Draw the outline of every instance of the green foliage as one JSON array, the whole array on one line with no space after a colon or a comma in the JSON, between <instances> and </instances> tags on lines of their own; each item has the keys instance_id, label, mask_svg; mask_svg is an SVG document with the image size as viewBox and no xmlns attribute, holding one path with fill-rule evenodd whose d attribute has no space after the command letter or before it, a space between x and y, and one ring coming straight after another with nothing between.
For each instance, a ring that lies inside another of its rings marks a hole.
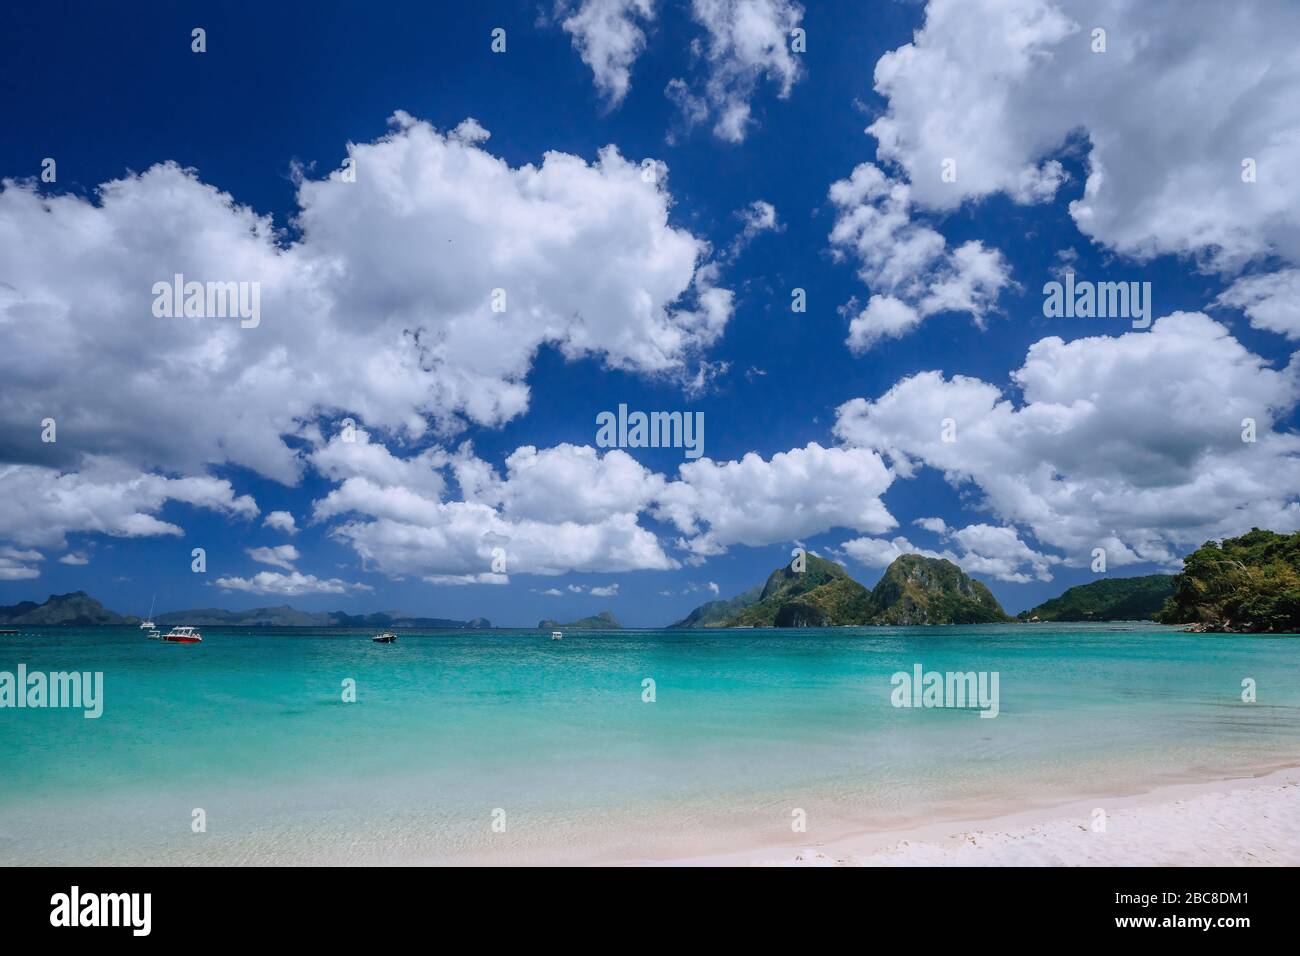
<instances>
[{"instance_id":1,"label":"green foliage","mask_svg":"<svg viewBox=\"0 0 1300 956\"><path fill-rule=\"evenodd\" d=\"M1300 632L1300 532L1284 535L1253 528L1248 534L1220 542L1209 541L1185 559L1183 571L1174 577L1174 593L1166 602L1158 618L1162 623L1203 625L1206 629L1251 632Z\"/></svg>"},{"instance_id":2,"label":"green foliage","mask_svg":"<svg viewBox=\"0 0 1300 956\"><path fill-rule=\"evenodd\" d=\"M1173 594L1173 575L1155 574L1125 578L1106 578L1070 588L1060 595L1018 615L1021 620L1038 619L1042 621L1090 621L1151 620L1161 609L1166 599Z\"/></svg>"},{"instance_id":3,"label":"green foliage","mask_svg":"<svg viewBox=\"0 0 1300 956\"><path fill-rule=\"evenodd\" d=\"M985 584L972 579L950 561L910 554L901 556L890 565L872 593L873 603L876 610L872 623L896 625L993 623L1010 620Z\"/></svg>"},{"instance_id":4,"label":"green foliage","mask_svg":"<svg viewBox=\"0 0 1300 956\"><path fill-rule=\"evenodd\" d=\"M707 602L694 610L686 617L669 626L673 628L702 628L726 626L728 622L746 608L757 602L761 597L764 585L756 585L736 597L728 600L718 600Z\"/></svg>"},{"instance_id":5,"label":"green foliage","mask_svg":"<svg viewBox=\"0 0 1300 956\"><path fill-rule=\"evenodd\" d=\"M763 588L758 601L745 609L728 622L729 626L828 626L865 623L870 613L870 593L864 586L850 578L845 570L833 562L808 553L804 572L795 572L787 565L772 572ZM778 622L778 616L782 621L803 620L820 622L815 624L799 625ZM783 614L785 605L795 605Z\"/></svg>"},{"instance_id":6,"label":"green foliage","mask_svg":"<svg viewBox=\"0 0 1300 956\"><path fill-rule=\"evenodd\" d=\"M804 572L794 572L787 566L773 571L755 601L724 621L724 626L809 627L880 624L889 625L985 623L1009 620L985 585L973 580L949 561L905 554L890 565L873 591L852 579L840 564L809 554Z\"/></svg>"}]
</instances>

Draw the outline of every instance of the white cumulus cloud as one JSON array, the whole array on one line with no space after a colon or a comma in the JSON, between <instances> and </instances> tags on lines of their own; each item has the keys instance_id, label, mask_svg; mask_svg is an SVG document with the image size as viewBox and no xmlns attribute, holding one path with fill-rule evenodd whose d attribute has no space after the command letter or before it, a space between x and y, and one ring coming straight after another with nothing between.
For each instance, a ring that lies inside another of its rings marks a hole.
<instances>
[{"instance_id":1,"label":"white cumulus cloud","mask_svg":"<svg viewBox=\"0 0 1300 956\"><path fill-rule=\"evenodd\" d=\"M564 17L561 27L571 35L573 45L584 63L592 69L594 81L610 106L616 106L625 98L630 86L631 66L644 50L646 41L645 27L655 17L654 0L581 0L580 4L567 0L557 0L556 15Z\"/></svg>"},{"instance_id":2,"label":"white cumulus cloud","mask_svg":"<svg viewBox=\"0 0 1300 956\"><path fill-rule=\"evenodd\" d=\"M448 433L471 423L493 426L521 414L528 405L527 373L538 346L550 342L571 358L594 354L613 367L653 374L685 374L691 354L717 339L730 314L730 292L703 283L698 272L708 244L668 223L669 195L610 147L593 163L562 153L547 153L542 164L513 168L481 148L398 113L391 133L377 142L351 145L357 181L335 174L298 187L300 240L282 247L271 222L172 163L101 185L97 204L72 195L40 195L33 184L5 180L0 196L0 328L10 346L0 353L0 433L12 446L37 450L31 409L55 418L63 432L78 435L77 451L119 455L142 467L195 472L213 463L239 464L279 481L295 481L302 465L285 441L322 413L349 413L366 426L418 438L432 421ZM159 318L152 315L152 285L180 273L188 280L260 282L261 322L255 329L229 319ZM504 290L504 312L493 311L494 289Z\"/></svg>"},{"instance_id":3,"label":"white cumulus cloud","mask_svg":"<svg viewBox=\"0 0 1300 956\"><path fill-rule=\"evenodd\" d=\"M1300 339L1300 269L1287 269L1276 272L1254 275L1238 279L1216 299L1215 305L1241 309L1248 316L1251 326L1285 335L1290 340Z\"/></svg>"},{"instance_id":4,"label":"white cumulus cloud","mask_svg":"<svg viewBox=\"0 0 1300 956\"><path fill-rule=\"evenodd\" d=\"M966 312L983 328L986 314L995 306L1001 290L1011 283L1010 268L999 250L987 248L976 239L950 250L944 237L934 229L914 220L910 186L890 177L872 163L863 163L854 169L850 177L832 184L829 195L837 216L830 238L833 252L839 259L851 255L858 263L860 277L873 291L867 306L852 317L847 344L854 353L862 353L884 338L898 338L913 330L928 316L945 312Z\"/></svg>"},{"instance_id":5,"label":"white cumulus cloud","mask_svg":"<svg viewBox=\"0 0 1300 956\"><path fill-rule=\"evenodd\" d=\"M261 595L272 595L292 597L310 594L345 594L350 592L372 590L368 585L346 582L338 578L323 579L296 571L288 573L274 572L260 572L250 577L227 576L216 579L215 586L226 590L238 591Z\"/></svg>"},{"instance_id":6,"label":"white cumulus cloud","mask_svg":"<svg viewBox=\"0 0 1300 956\"><path fill-rule=\"evenodd\" d=\"M118 460L86 455L75 472L35 465L0 465L0 538L25 546L63 549L69 533L98 533L116 537L180 536L183 528L156 516L166 503L174 501L239 518L255 518L259 510L250 495L236 495L229 481L206 476L171 478L155 474L143 474Z\"/></svg>"},{"instance_id":7,"label":"white cumulus cloud","mask_svg":"<svg viewBox=\"0 0 1300 956\"><path fill-rule=\"evenodd\" d=\"M975 378L924 372L905 378L875 400L855 399L840 406L834 432L848 445L881 451L902 478L924 465L941 471L954 486L979 490L978 503L1006 522L1030 528L1038 542L1061 550L1068 565L1087 565L1093 548L1105 548L1111 567L1143 561L1170 564L1209 538L1241 533L1255 526L1285 531L1300 527L1300 437L1276 426L1300 403L1300 363L1277 369L1244 347L1223 326L1198 313L1176 313L1158 320L1149 331L1065 341L1053 336L1031 345L1023 366L1011 375L1023 398L1017 403L998 386ZM1009 556L987 532L978 543L990 557ZM1246 418L1253 421L1256 441L1243 441ZM944 419L953 419L955 434L945 434Z\"/></svg>"},{"instance_id":8,"label":"white cumulus cloud","mask_svg":"<svg viewBox=\"0 0 1300 956\"><path fill-rule=\"evenodd\" d=\"M269 512L263 522L263 526L292 535L296 534L298 530L293 516L289 511L278 510Z\"/></svg>"},{"instance_id":9,"label":"white cumulus cloud","mask_svg":"<svg viewBox=\"0 0 1300 956\"><path fill-rule=\"evenodd\" d=\"M714 135L726 142L742 143L753 123L751 101L764 78L776 86L778 97L787 98L803 71L799 58L791 49L791 32L801 24L804 11L801 5L790 0L692 0L692 15L706 34L693 44L693 51L704 60L707 75L698 91L681 78L670 82L667 94L678 103L688 127L712 118Z\"/></svg>"},{"instance_id":10,"label":"white cumulus cloud","mask_svg":"<svg viewBox=\"0 0 1300 956\"><path fill-rule=\"evenodd\" d=\"M35 565L45 558L39 550L21 549L5 546L0 546L0 581L10 581L34 579L40 576L40 569Z\"/></svg>"},{"instance_id":11,"label":"white cumulus cloud","mask_svg":"<svg viewBox=\"0 0 1300 956\"><path fill-rule=\"evenodd\" d=\"M662 481L617 449L599 457L593 448L565 445L539 451L529 445L508 456L505 479L465 447L447 460L465 500L441 500L427 479L414 489L405 483L413 471L382 445L372 445L366 455L367 474L352 474L313 506L313 519L347 518L330 533L351 546L366 563L392 576L417 575L441 583L499 573L557 574L572 570L600 572L671 568L677 564L665 554L656 536L638 524L637 514Z\"/></svg>"},{"instance_id":12,"label":"white cumulus cloud","mask_svg":"<svg viewBox=\"0 0 1300 956\"><path fill-rule=\"evenodd\" d=\"M256 562L282 568L290 571L294 570L294 564L300 557L298 550L292 545L283 545L272 547L260 547L247 549L247 553Z\"/></svg>"},{"instance_id":13,"label":"white cumulus cloud","mask_svg":"<svg viewBox=\"0 0 1300 956\"><path fill-rule=\"evenodd\" d=\"M679 544L698 557L720 554L733 544L760 546L809 536L838 527L873 533L890 530L897 523L880 499L894 478L876 453L863 449L825 448L813 442L807 446L775 454L768 460L751 452L738 461L718 462L706 458L680 466L678 479L666 486L657 498L656 516L673 524L684 535Z\"/></svg>"},{"instance_id":14,"label":"white cumulus cloud","mask_svg":"<svg viewBox=\"0 0 1300 956\"><path fill-rule=\"evenodd\" d=\"M874 84L888 108L867 130L879 141L878 158L905 170L917 203L942 210L1001 191L1024 203L1050 199L1064 178L1054 156L1074 140L1085 152L1088 174L1083 194L1069 209L1080 230L1108 248L1139 259L1163 253L1196 255L1214 268L1230 270L1269 252L1300 261L1300 159L1294 103L1300 95L1300 8L1286 0L1260 0L1227 8L1213 0L929 0L923 27L909 43L879 58ZM956 161L956 181L945 182L939 173L947 159ZM1253 159L1256 182L1243 182L1243 161ZM1095 52L1098 28L1105 30L1105 52Z\"/></svg>"},{"instance_id":15,"label":"white cumulus cloud","mask_svg":"<svg viewBox=\"0 0 1300 956\"><path fill-rule=\"evenodd\" d=\"M348 147L353 166L317 180L299 177L296 239L288 241L272 221L171 162L100 185L92 198L47 192L30 181L4 180L0 189L0 392L0 444L18 464L1 466L0 541L60 548L67 530L124 535L179 534L181 529L155 515L166 500L180 500L246 517L257 512L251 498L234 496L228 483L207 476L214 467L235 465L292 485L309 463L331 478L401 486L425 502L438 498L440 480L428 458L402 462L403 476L375 475L366 440L348 448L320 436L322 426L345 418L403 444L504 423L529 408L527 377L539 348L549 344L570 359L593 357L609 367L691 385L707 365L700 353L719 338L731 314L732 292L716 286L706 241L670 224L665 175L643 179L640 165L607 146L592 160L550 151L538 163L513 167L484 149L487 131L470 119L446 135L400 111L388 136ZM257 283L261 314L254 328L233 319L155 316L154 287L179 275L187 281ZM34 424L46 416L76 440L44 445ZM288 514L268 525L293 533Z\"/></svg>"}]
</instances>

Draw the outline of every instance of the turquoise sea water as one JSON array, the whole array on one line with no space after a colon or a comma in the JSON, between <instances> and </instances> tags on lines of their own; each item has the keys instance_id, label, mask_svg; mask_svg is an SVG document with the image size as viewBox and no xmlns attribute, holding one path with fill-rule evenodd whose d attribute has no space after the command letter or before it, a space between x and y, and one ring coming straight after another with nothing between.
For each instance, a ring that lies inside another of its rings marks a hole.
<instances>
[{"instance_id":1,"label":"turquoise sea water","mask_svg":"<svg viewBox=\"0 0 1300 956\"><path fill-rule=\"evenodd\" d=\"M60 629L0 637L0 671L103 671L104 716L90 721L74 710L0 709L0 863L171 863L586 862L657 859L830 839L861 831L952 819L1300 764L1300 638L1188 635L1152 624L808 630L570 632L558 643L535 631L401 633L395 645L374 645L364 633L205 628L202 646L164 645L123 629ZM972 710L894 708L890 675L919 663L928 671L998 671L1001 714L988 720ZM807 834L791 833L792 809L807 812ZM1241 702L1242 679L1256 681L1258 701ZM195 808L206 812L206 833L191 832ZM656 702L643 702L643 679L655 680ZM356 680L356 703L341 700L347 678ZM505 832L493 831L494 810L504 811Z\"/></svg>"}]
</instances>

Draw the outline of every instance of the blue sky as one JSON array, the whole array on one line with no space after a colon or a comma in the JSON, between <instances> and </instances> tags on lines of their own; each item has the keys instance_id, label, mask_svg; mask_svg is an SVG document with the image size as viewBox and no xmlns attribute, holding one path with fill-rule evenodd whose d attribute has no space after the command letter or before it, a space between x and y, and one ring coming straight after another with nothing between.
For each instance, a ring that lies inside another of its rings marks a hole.
<instances>
[{"instance_id":1,"label":"blue sky","mask_svg":"<svg viewBox=\"0 0 1300 956\"><path fill-rule=\"evenodd\" d=\"M926 22L922 3L610 2L585 35L577 20L593 1L561 3L143 6L129 18L89 5L14 11L0 44L6 121L0 128L0 334L9 342L0 365L0 603L84 588L121 612L206 606L389 609L518 625L611 610L627 624L652 627L761 580L799 544L836 558L869 585L899 549L946 554L986 582L1013 613L1090 579L1093 547L1105 549L1113 576L1166 570L1207 537L1297 524L1295 335L1298 137L1283 102L1296 54L1277 40L1294 9L1251 3L1225 28L1200 4L1180 19L1175 5L1013 4L996 12L937 2L908 59L894 55ZM192 279L259 280L266 290L261 327L236 331L227 319L161 319L149 314L149 285L179 270ZM707 467L687 464L681 449L593 450L597 413L629 409L704 412ZM1135 331L1128 318L1045 318L1042 288L1066 267L1094 281L1151 283L1155 328ZM612 28L639 32L618 103L597 82L619 70L579 52L609 44ZM491 287L511 292L510 330L485 335ZM366 461L336 443L344 417L365 428ZM756 201L774 209L775 228L743 229ZM507 457L538 448L534 472L508 473ZM337 182L349 143L356 144L358 184ZM488 577L491 546L505 549L508 574L477 584ZM244 215L268 217L275 231L252 242ZM1108 50L1090 50L1091 16L1108 27ZM728 109L749 108L738 135L717 125ZM890 335L871 304L911 317ZM956 157L957 182L942 183L933 157ZM295 516L295 534L264 524L275 510ZM667 176L649 185L635 175L647 157ZM1250 49L1261 70L1234 73L1238 49ZM707 117L691 124L673 80ZM789 50L789 25L806 31L806 53ZM1257 159L1258 181L1241 182L1241 157ZM207 573L191 573L191 548L206 549ZM57 442L39 441L47 414L59 424ZM1246 414L1259 423L1256 443L1239 437ZM950 412L958 440L934 444ZM807 290L807 312L790 311L793 288ZM191 52L193 27L206 29L207 52ZM39 180L44 157L57 160L56 182ZM419 353L409 331L448 348ZM427 378L393 364L425 357ZM506 30L506 52L489 48L496 27ZM493 475L473 494L461 477ZM100 186L122 179L115 206Z\"/></svg>"}]
</instances>

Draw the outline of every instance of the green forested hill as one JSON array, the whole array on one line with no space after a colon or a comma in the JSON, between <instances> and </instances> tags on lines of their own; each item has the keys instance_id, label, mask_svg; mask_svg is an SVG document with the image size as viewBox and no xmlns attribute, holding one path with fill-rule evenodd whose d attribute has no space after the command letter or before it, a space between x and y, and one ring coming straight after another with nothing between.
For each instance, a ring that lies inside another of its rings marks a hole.
<instances>
[{"instance_id":1,"label":"green forested hill","mask_svg":"<svg viewBox=\"0 0 1300 956\"><path fill-rule=\"evenodd\" d=\"M0 625L9 626L45 627L60 626L108 626L138 624L139 618L120 615L104 608L102 604L83 591L78 591L60 595L51 595L43 604L27 601L14 605L0 607Z\"/></svg>"},{"instance_id":2,"label":"green forested hill","mask_svg":"<svg viewBox=\"0 0 1300 956\"><path fill-rule=\"evenodd\" d=\"M834 626L841 624L865 623L871 613L871 594L865 587L852 579L841 565L808 553L804 572L796 572L786 565L772 572L763 588L758 601L743 610L728 622L729 626L792 627Z\"/></svg>"},{"instance_id":3,"label":"green forested hill","mask_svg":"<svg viewBox=\"0 0 1300 956\"><path fill-rule=\"evenodd\" d=\"M875 611L872 623L893 625L990 623L1010 620L985 584L971 578L950 561L909 554L899 557L890 565L871 594Z\"/></svg>"},{"instance_id":4,"label":"green forested hill","mask_svg":"<svg viewBox=\"0 0 1300 956\"><path fill-rule=\"evenodd\" d=\"M701 628L726 626L727 622L760 599L763 591L763 585L756 585L733 599L709 601L693 610L688 616L672 624L669 628Z\"/></svg>"},{"instance_id":5,"label":"green forested hill","mask_svg":"<svg viewBox=\"0 0 1300 956\"><path fill-rule=\"evenodd\" d=\"M1086 621L1151 620L1162 608L1166 599L1173 594L1173 576L1165 573L1125 578L1107 578L1070 588L1060 595L1018 615L1023 620L1078 622Z\"/></svg>"},{"instance_id":6,"label":"green forested hill","mask_svg":"<svg viewBox=\"0 0 1300 956\"><path fill-rule=\"evenodd\" d=\"M805 570L796 572L786 565L772 572L765 584L728 601L715 601L701 606L673 627L812 627L879 624L892 625L988 623L1010 620L989 590L948 561L913 554L901 556L891 564L872 591L850 577L841 565L808 553Z\"/></svg>"},{"instance_id":7,"label":"green forested hill","mask_svg":"<svg viewBox=\"0 0 1300 956\"><path fill-rule=\"evenodd\" d=\"M1162 623L1195 625L1199 629L1218 631L1300 633L1300 531L1285 535L1253 528L1249 533L1236 538L1208 542L1185 559L1183 571L1174 577L1173 594L1166 602L1158 618Z\"/></svg>"}]
</instances>

